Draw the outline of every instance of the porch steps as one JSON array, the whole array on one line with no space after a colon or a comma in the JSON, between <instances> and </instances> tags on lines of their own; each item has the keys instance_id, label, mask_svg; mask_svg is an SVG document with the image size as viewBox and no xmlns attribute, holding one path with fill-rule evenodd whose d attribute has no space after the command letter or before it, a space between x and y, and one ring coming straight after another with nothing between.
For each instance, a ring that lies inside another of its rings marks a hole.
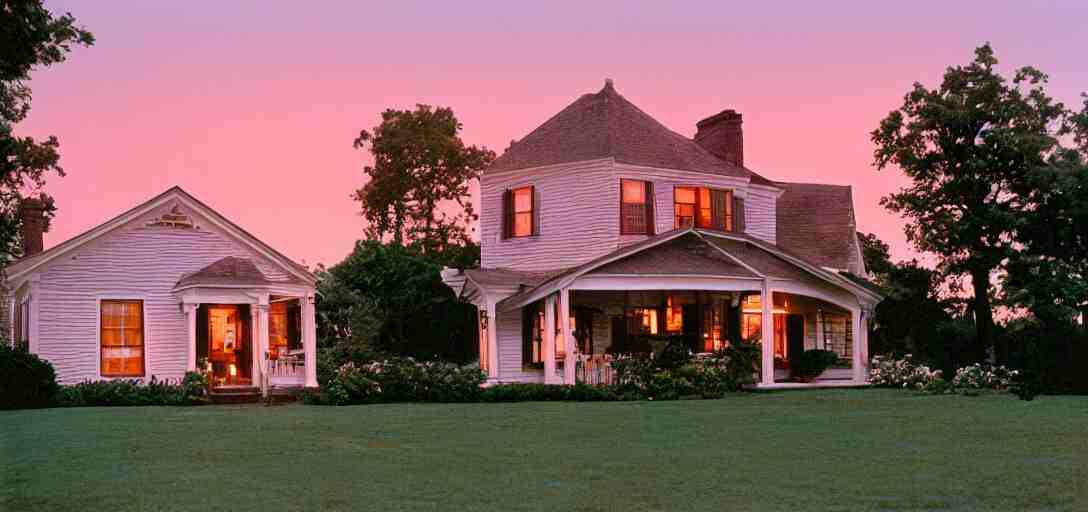
<instances>
[{"instance_id":1,"label":"porch steps","mask_svg":"<svg viewBox=\"0 0 1088 512\"><path fill-rule=\"evenodd\" d=\"M229 388L213 388L209 394L210 401L214 404L226 404L255 403L261 401L261 395L260 388L256 387L231 387Z\"/></svg>"}]
</instances>

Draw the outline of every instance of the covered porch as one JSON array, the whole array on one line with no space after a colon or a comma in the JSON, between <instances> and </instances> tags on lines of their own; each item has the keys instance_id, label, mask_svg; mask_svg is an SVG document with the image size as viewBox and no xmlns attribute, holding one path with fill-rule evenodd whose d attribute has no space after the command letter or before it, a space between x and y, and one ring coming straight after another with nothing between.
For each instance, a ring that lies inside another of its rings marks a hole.
<instances>
[{"instance_id":1,"label":"covered porch","mask_svg":"<svg viewBox=\"0 0 1088 512\"><path fill-rule=\"evenodd\" d=\"M491 382L521 382L610 384L612 379L610 361L619 354L659 354L665 343L681 343L695 356L715 352L739 341L758 342L761 348L760 365L754 371L759 387L863 385L867 382L869 313L880 299L876 293L836 272L807 263L764 242L741 235L716 235L689 229L660 235L562 273L542 276L501 271L475 270L456 275L447 271L445 280L479 306L481 366L487 371ZM837 356L833 364L818 376L799 378L794 364L799 354L815 349L831 351Z\"/></svg>"},{"instance_id":2,"label":"covered porch","mask_svg":"<svg viewBox=\"0 0 1088 512\"><path fill-rule=\"evenodd\" d=\"M299 282L270 280L263 275L251 261L239 258L226 258L200 271L182 278L174 290L187 321L187 370L207 373L214 389L259 389L264 396L277 389L317 387L316 368L316 330L313 286Z\"/></svg>"}]
</instances>

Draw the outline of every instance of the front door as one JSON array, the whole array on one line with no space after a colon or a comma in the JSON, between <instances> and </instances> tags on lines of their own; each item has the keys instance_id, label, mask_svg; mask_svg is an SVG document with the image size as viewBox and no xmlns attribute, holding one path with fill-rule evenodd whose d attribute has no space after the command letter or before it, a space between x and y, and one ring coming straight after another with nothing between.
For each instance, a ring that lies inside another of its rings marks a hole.
<instances>
[{"instance_id":1,"label":"front door","mask_svg":"<svg viewBox=\"0 0 1088 512\"><path fill-rule=\"evenodd\" d=\"M230 385L251 385L251 355L249 349L249 341L242 316L238 307L234 305L216 305L208 308L208 359L211 364L213 385L219 386Z\"/></svg>"}]
</instances>

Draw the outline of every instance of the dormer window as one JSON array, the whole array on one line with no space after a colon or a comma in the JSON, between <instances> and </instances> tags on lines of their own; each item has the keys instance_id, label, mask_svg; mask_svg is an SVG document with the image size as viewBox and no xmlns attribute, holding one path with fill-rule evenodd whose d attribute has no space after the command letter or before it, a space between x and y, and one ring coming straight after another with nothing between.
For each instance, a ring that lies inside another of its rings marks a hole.
<instances>
[{"instance_id":1,"label":"dormer window","mask_svg":"<svg viewBox=\"0 0 1088 512\"><path fill-rule=\"evenodd\" d=\"M527 237L536 234L537 227L535 222L536 204L533 185L505 191L504 197L504 238Z\"/></svg>"},{"instance_id":2,"label":"dormer window","mask_svg":"<svg viewBox=\"0 0 1088 512\"><path fill-rule=\"evenodd\" d=\"M715 189L703 187L675 187L674 194L675 226L679 228L694 227L727 231L734 231L736 226L734 216L734 203L732 191Z\"/></svg>"},{"instance_id":3,"label":"dormer window","mask_svg":"<svg viewBox=\"0 0 1088 512\"><path fill-rule=\"evenodd\" d=\"M620 231L621 235L650 235L654 234L653 201L653 191L652 182L635 180L621 180Z\"/></svg>"}]
</instances>

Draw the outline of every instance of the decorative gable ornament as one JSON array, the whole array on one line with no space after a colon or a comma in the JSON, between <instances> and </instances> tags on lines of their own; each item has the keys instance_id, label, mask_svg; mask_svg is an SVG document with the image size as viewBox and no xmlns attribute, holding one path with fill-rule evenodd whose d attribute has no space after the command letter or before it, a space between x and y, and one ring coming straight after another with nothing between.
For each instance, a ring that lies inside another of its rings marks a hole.
<instances>
[{"instance_id":1,"label":"decorative gable ornament","mask_svg":"<svg viewBox=\"0 0 1088 512\"><path fill-rule=\"evenodd\" d=\"M169 212L164 214L148 223L148 227L166 227L180 229L199 229L193 222L190 216L183 212L179 204L176 203Z\"/></svg>"}]
</instances>

